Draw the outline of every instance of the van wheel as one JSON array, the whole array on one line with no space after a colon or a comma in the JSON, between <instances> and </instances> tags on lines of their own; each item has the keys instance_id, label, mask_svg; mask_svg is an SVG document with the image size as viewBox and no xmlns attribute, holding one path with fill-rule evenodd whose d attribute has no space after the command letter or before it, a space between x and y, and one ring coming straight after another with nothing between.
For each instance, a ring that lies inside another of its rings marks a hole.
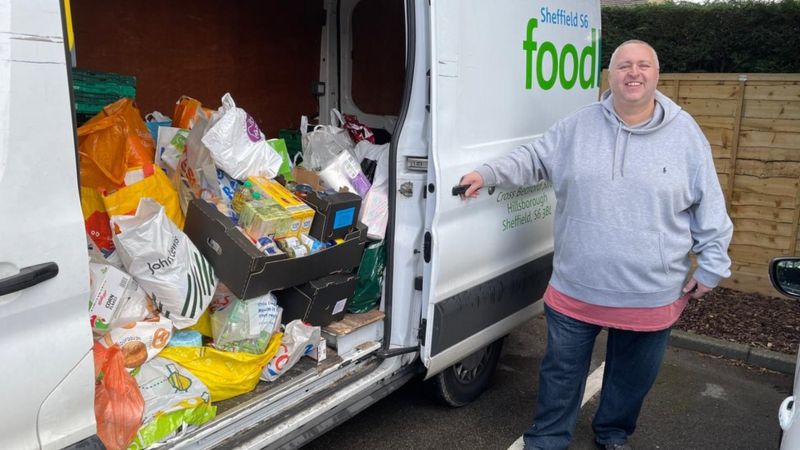
<instances>
[{"instance_id":1,"label":"van wheel","mask_svg":"<svg viewBox=\"0 0 800 450\"><path fill-rule=\"evenodd\" d=\"M438 400L452 407L460 407L466 405L476 399L488 386L497 366L502 349L504 337L496 341L470 355L431 378L427 383L430 391Z\"/></svg>"}]
</instances>

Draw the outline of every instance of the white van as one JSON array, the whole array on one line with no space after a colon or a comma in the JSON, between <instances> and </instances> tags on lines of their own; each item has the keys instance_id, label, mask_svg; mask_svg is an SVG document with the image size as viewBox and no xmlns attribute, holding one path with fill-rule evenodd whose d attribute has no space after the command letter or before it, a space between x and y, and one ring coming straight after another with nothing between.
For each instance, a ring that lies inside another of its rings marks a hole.
<instances>
[{"instance_id":1,"label":"white van","mask_svg":"<svg viewBox=\"0 0 800 450\"><path fill-rule=\"evenodd\" d=\"M461 176L485 161L533 139L561 117L597 99L600 80L600 1L480 0L395 0L405 22L405 57L400 109L391 114L373 114L354 101L353 16L366 0L320 0L324 9L320 54L319 115L323 120L332 106L390 134L390 221L387 233L387 269L384 282L382 334L362 342L355 351L343 356L331 350L324 365L310 365L275 384L261 383L251 393L220 402L215 420L167 442L173 448L295 448L341 423L420 374L433 379L444 401L459 406L475 398L486 386L499 358L503 337L531 316L550 276L553 255L552 216L556 206L552 190L546 184L512 191L488 189L477 200L462 201L453 191ZM0 447L8 449L87 447L95 441L93 342L87 318L89 283L86 242L78 189L76 138L64 2L56 0L0 0L0 362L0 400ZM240 2L226 2L217 7L240 8ZM142 43L114 42L118 49ZM127 1L117 8L133 8Z\"/></svg>"}]
</instances>

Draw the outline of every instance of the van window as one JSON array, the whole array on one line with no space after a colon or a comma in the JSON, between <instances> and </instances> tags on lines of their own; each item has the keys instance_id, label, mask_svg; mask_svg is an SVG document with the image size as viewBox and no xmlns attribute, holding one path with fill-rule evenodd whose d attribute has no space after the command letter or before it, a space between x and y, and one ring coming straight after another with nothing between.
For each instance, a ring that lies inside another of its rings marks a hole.
<instances>
[{"instance_id":1,"label":"van window","mask_svg":"<svg viewBox=\"0 0 800 450\"><path fill-rule=\"evenodd\" d=\"M352 12L352 96L355 104L363 112L376 115L397 115L401 108L403 90L405 50L404 9L403 2L399 0L372 0L359 3Z\"/></svg>"}]
</instances>

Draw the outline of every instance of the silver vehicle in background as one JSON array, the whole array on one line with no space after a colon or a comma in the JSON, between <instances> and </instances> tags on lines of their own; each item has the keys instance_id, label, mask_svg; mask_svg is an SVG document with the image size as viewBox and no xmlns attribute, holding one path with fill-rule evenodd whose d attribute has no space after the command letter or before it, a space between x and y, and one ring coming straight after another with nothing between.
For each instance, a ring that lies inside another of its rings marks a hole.
<instances>
[{"instance_id":1,"label":"silver vehicle in background","mask_svg":"<svg viewBox=\"0 0 800 450\"><path fill-rule=\"evenodd\" d=\"M783 400L779 408L778 417L782 431L781 450L789 450L800 449L800 415L796 406L795 395L800 395L800 350L796 365L792 395ZM800 257L777 257L770 262L769 271L770 279L775 288L784 295L794 299L800 299Z\"/></svg>"}]
</instances>

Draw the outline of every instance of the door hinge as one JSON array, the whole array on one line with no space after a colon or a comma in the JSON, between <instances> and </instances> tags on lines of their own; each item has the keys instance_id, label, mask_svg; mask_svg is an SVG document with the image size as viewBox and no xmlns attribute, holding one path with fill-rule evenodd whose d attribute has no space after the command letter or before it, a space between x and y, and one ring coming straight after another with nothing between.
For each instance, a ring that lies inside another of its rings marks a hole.
<instances>
[{"instance_id":1,"label":"door hinge","mask_svg":"<svg viewBox=\"0 0 800 450\"><path fill-rule=\"evenodd\" d=\"M418 332L418 339L420 343L421 347L425 345L426 327L427 324L426 319L423 318L420 323L420 326Z\"/></svg>"},{"instance_id":2,"label":"door hinge","mask_svg":"<svg viewBox=\"0 0 800 450\"><path fill-rule=\"evenodd\" d=\"M424 236L423 249L423 258L426 263L430 263L431 259L432 236L430 232L426 232Z\"/></svg>"},{"instance_id":3,"label":"door hinge","mask_svg":"<svg viewBox=\"0 0 800 450\"><path fill-rule=\"evenodd\" d=\"M416 276L414 280L414 289L417 291L422 291L423 287L423 277L421 276Z\"/></svg>"}]
</instances>

